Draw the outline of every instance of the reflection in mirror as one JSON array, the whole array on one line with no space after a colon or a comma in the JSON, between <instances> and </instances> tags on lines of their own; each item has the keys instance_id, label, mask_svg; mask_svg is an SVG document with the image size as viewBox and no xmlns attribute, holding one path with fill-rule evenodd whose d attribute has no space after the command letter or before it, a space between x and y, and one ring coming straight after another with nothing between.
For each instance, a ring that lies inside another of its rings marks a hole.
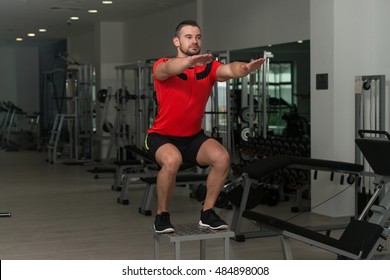
<instances>
[{"instance_id":1,"label":"reflection in mirror","mask_svg":"<svg viewBox=\"0 0 390 280\"><path fill-rule=\"evenodd\" d=\"M232 82L231 87L232 91L234 92L232 106L237 113L237 122L236 126L241 129L246 128L245 119L240 115L240 111L248 112L247 109L251 100L251 91L254 97L252 101L254 104L253 116L249 117L254 119L253 128L247 129L250 135L263 135L261 124L262 117L267 119L266 124L267 134L272 135L279 135L295 137L309 136L310 110L310 41L306 41L294 42L269 46L230 51L230 61L248 61L259 57L263 57L267 53L271 53L272 55L267 66L266 83L267 115L263 117L262 112L265 107L261 105L262 87L261 81L263 77L259 73L252 89L250 83L243 79L238 79Z\"/></svg>"}]
</instances>

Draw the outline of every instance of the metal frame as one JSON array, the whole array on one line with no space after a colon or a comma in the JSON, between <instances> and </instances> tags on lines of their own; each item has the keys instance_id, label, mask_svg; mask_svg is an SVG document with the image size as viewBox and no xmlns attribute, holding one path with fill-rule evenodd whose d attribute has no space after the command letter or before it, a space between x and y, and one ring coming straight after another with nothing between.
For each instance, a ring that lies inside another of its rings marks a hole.
<instances>
[{"instance_id":1,"label":"metal frame","mask_svg":"<svg viewBox=\"0 0 390 280\"><path fill-rule=\"evenodd\" d=\"M364 98L364 94L367 94L368 90L365 90L359 86L358 92L355 92L355 138L359 137L358 136L358 130L363 129L369 129L382 130L382 131L386 130L386 95L385 90L386 82L385 75L365 75L361 76L362 82L369 82L378 81L380 86L375 88L378 94L378 100L376 100L375 109L374 113L377 117L374 128L370 127L369 128L364 126L364 122L367 117L367 113L364 109L365 103ZM355 146L355 162L362 164L363 162L363 158L361 153L359 149Z\"/></svg>"},{"instance_id":2,"label":"metal frame","mask_svg":"<svg viewBox=\"0 0 390 280\"><path fill-rule=\"evenodd\" d=\"M174 244L174 251L175 259L178 260L181 258L181 242L186 241L200 241L200 259L202 260L206 259L206 240L217 239L223 239L223 256L225 260L229 260L230 246L229 239L234 236L234 233L228 229L224 230L213 230L209 228L205 228L194 224L184 224L175 226L175 232L170 234L166 234L154 233L154 259L158 260L160 257L160 239L165 238Z\"/></svg>"},{"instance_id":3,"label":"metal frame","mask_svg":"<svg viewBox=\"0 0 390 280\"><path fill-rule=\"evenodd\" d=\"M95 71L93 66L88 64L81 65L69 65L66 73L67 77L66 84L66 97L64 97L67 102L66 112L57 112L50 135L49 142L47 146L48 150L48 161L52 163L68 163L87 162L92 160L93 154L93 129L94 124L93 107L93 101L96 94L95 81ZM61 143L61 135L66 128L69 135L69 139L68 143ZM61 153L60 144L69 144L69 153L65 156Z\"/></svg>"},{"instance_id":4,"label":"metal frame","mask_svg":"<svg viewBox=\"0 0 390 280\"><path fill-rule=\"evenodd\" d=\"M115 66L115 70L117 71L117 88L122 90L122 94L125 93L128 88L126 85L126 78L127 73L133 71L129 74L133 74L131 83L132 83L135 99L134 108L134 124L135 128L133 132L134 136L134 143L127 143L130 144L134 144L138 147L142 147L149 126L150 116L149 117L150 109L150 102L153 102L154 114L156 106L154 106L153 96L152 63L144 62L135 63ZM125 104L122 104L121 109L118 111L119 119L125 123L126 118L125 111ZM118 136L118 147L122 147L121 139ZM125 155L123 155L122 159L126 159ZM128 135L129 140L132 138Z\"/></svg>"}]
</instances>

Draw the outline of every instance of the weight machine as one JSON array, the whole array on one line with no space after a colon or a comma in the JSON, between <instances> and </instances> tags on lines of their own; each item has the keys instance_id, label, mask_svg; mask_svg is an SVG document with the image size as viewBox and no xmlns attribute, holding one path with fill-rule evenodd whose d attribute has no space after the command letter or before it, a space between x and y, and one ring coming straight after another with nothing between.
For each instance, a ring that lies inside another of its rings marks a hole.
<instances>
[{"instance_id":1,"label":"weight machine","mask_svg":"<svg viewBox=\"0 0 390 280\"><path fill-rule=\"evenodd\" d=\"M269 78L270 59L273 58L273 54L264 50L263 57L265 61L260 69L241 79L241 109L239 113L241 124L240 136L243 141L247 141L249 137L253 137L260 134L264 139L267 138L268 130L269 94L268 90Z\"/></svg>"},{"instance_id":2,"label":"weight machine","mask_svg":"<svg viewBox=\"0 0 390 280\"><path fill-rule=\"evenodd\" d=\"M48 161L52 163L81 163L90 161L92 159L93 141L93 134L95 130L95 114L93 105L96 97L95 78L95 70L93 66L88 64L68 64L66 71L65 89L66 95L54 98L60 99L66 106L60 108L55 117L48 145Z\"/></svg>"},{"instance_id":3,"label":"weight machine","mask_svg":"<svg viewBox=\"0 0 390 280\"><path fill-rule=\"evenodd\" d=\"M106 159L110 158L115 147L118 160L127 159L127 153L124 147L128 145L135 145L142 148L148 127L155 116L157 110L154 98L154 94L152 74L152 68L153 64L150 62L139 62L137 63L115 66L117 77L116 94L115 92L116 104L116 109L115 122L113 126L106 156ZM133 108L129 107L130 103L127 101L131 101Z\"/></svg>"},{"instance_id":4,"label":"weight machine","mask_svg":"<svg viewBox=\"0 0 390 280\"><path fill-rule=\"evenodd\" d=\"M368 130L358 130L358 137L355 141L356 145L359 149L373 170L372 176L374 177L373 185L375 186L375 191L371 197L364 206L365 206L362 212L349 222L344 231L339 239L334 238L320 233L312 229L308 229L298 225L270 216L258 213L251 210L242 210L242 217L255 221L258 226L267 228L281 236L283 252L286 259L292 259L292 253L290 239L295 239L337 254L339 259L370 259L383 252L387 246L387 239L390 234L389 222L390 214L390 192L388 186L390 179L389 161L390 155L390 135L386 131ZM325 160L315 161L310 159L305 162L312 162L322 166L338 166L341 168L347 167L348 169L355 166L354 170L355 176L360 176L365 174L362 165L350 164L342 164ZM247 198L249 188L247 185L245 195ZM260 231L251 237L259 236L260 233L265 233ZM264 167L259 165L254 170ZM234 223L233 226L238 225L237 230L240 224ZM270 167L268 171L272 171L273 167ZM241 201L244 205L246 199ZM252 168L248 169L249 173Z\"/></svg>"},{"instance_id":5,"label":"weight machine","mask_svg":"<svg viewBox=\"0 0 390 280\"><path fill-rule=\"evenodd\" d=\"M387 131L386 122L386 95L385 91L386 81L385 75L364 75L355 77L355 138L359 137L359 130L372 131ZM363 207L375 191L373 188L372 175L373 171L370 165L357 146L355 146L355 162L364 166L365 173L369 175L362 178L362 185L357 193L356 207L361 211ZM376 134L368 134L369 137L374 137Z\"/></svg>"},{"instance_id":6,"label":"weight machine","mask_svg":"<svg viewBox=\"0 0 390 280\"><path fill-rule=\"evenodd\" d=\"M231 127L232 125L231 117L232 113L232 107L230 95L232 90L229 87L229 82L217 82L214 86L211 93L205 109L205 116L203 122L203 127L206 133L218 140L229 152L229 153L233 152L234 140ZM213 54L216 60L226 64L229 63L229 52L221 52Z\"/></svg>"},{"instance_id":7,"label":"weight machine","mask_svg":"<svg viewBox=\"0 0 390 280\"><path fill-rule=\"evenodd\" d=\"M1 102L0 105L0 112L2 115L1 125L0 128L0 140L1 148L6 148L7 146L7 137L8 127L10 124L11 115L12 113L10 107L9 107L7 102Z\"/></svg>"},{"instance_id":8,"label":"weight machine","mask_svg":"<svg viewBox=\"0 0 390 280\"><path fill-rule=\"evenodd\" d=\"M0 133L1 147L8 151L16 151L20 148L29 149L37 148L39 143L39 129L40 115L36 113L29 115L10 101L2 103L0 110L3 114L3 118L1 122ZM21 122L21 120L27 120L26 123Z\"/></svg>"}]
</instances>

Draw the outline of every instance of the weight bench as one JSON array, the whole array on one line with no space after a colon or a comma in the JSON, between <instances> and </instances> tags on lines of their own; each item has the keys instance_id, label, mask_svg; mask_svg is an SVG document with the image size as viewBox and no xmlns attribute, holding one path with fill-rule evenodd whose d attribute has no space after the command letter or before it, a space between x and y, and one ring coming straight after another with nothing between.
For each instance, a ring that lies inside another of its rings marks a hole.
<instances>
[{"instance_id":1,"label":"weight bench","mask_svg":"<svg viewBox=\"0 0 390 280\"><path fill-rule=\"evenodd\" d=\"M367 221L384 226L389 222L390 216L390 190L385 187L390 181L390 135L385 131L363 130L359 130L358 133L361 138L355 139L355 142L370 166L376 175L374 179L375 191L360 215L359 219L364 219L370 210L371 214ZM385 138L381 137L368 137L364 134L372 134L381 136L385 136ZM375 201L379 200L376 206ZM390 232L386 234L389 236ZM389 231L388 227L386 231Z\"/></svg>"},{"instance_id":2,"label":"weight bench","mask_svg":"<svg viewBox=\"0 0 390 280\"><path fill-rule=\"evenodd\" d=\"M157 165L149 154L143 150L139 148L134 145L129 145L125 146L126 151L132 152L136 159L132 160L116 161L117 168L116 168L114 184L112 185L112 189L116 191L120 191L120 194L116 201L119 203L125 205L129 204L128 193L128 189L130 182L134 179L139 179L146 176L151 176L154 170L158 170Z\"/></svg>"},{"instance_id":3,"label":"weight bench","mask_svg":"<svg viewBox=\"0 0 390 280\"><path fill-rule=\"evenodd\" d=\"M115 190L120 190L120 194L116 201L119 203L125 205L129 204L128 194L131 183L140 183L144 184L144 182L140 180L141 177L150 176L154 175L153 174L156 169L152 166L145 165L141 167L142 166L131 166L127 165L120 169L122 169L122 171L118 171L118 173L121 172L120 178L118 174L118 180L120 180L120 187ZM131 168L131 172L126 172L129 168Z\"/></svg>"},{"instance_id":4,"label":"weight bench","mask_svg":"<svg viewBox=\"0 0 390 280\"><path fill-rule=\"evenodd\" d=\"M114 164L116 166L114 183L112 186L112 190L117 191L121 191L124 182L124 178L125 174L136 173L132 171L137 171L142 170L145 166L145 162L142 160L122 160L120 161L115 161Z\"/></svg>"},{"instance_id":5,"label":"weight bench","mask_svg":"<svg viewBox=\"0 0 390 280\"><path fill-rule=\"evenodd\" d=\"M376 189L366 206L357 219L354 219L349 223L339 239L335 239L312 230L269 216L247 210L242 211L242 217L255 221L260 226L264 226L279 234L282 238L282 244L284 252L284 256L287 260L292 258L291 247L288 239L292 238L315 246L335 253L342 257L354 259L371 259L376 252L381 252L387 239L390 235L389 218L390 220L390 191L385 187L390 181L390 135L383 131L359 130L358 133L361 138L354 141L375 173L374 184ZM366 133L384 136L387 138L365 137ZM357 165L355 171L359 171ZM374 202L378 200L378 204Z\"/></svg>"},{"instance_id":6,"label":"weight bench","mask_svg":"<svg viewBox=\"0 0 390 280\"><path fill-rule=\"evenodd\" d=\"M240 181L243 188L243 192L239 206L234 207L234 211L231 225L231 229L235 232L235 237L237 241L244 241L246 237L257 237L266 236L265 233L256 232L252 233L242 233L241 231L242 215L246 207L251 185L260 182L265 177L282 170L285 168L296 168L314 170L315 177L318 170L331 172L331 179L333 179L333 174L336 172L342 174L340 183L343 183L344 174L348 174L348 179L349 183L357 182L356 178L358 178L363 170L363 165L343 162L318 159L296 157L292 156L275 156L262 159L258 159L243 168L243 173L236 181ZM345 228L345 223L340 225L335 225L330 228L334 229ZM323 230L320 226L317 230ZM298 203L300 198L298 194Z\"/></svg>"},{"instance_id":7,"label":"weight bench","mask_svg":"<svg viewBox=\"0 0 390 280\"><path fill-rule=\"evenodd\" d=\"M247 210L243 211L243 217L255 221L259 226L263 226L268 228L280 235L282 243L283 255L285 259L293 259L290 241L291 238L318 247L349 259L371 259L375 252L383 249L382 243L385 238L381 235L384 230L382 226L365 221L353 219L347 226L339 239L334 238L282 220L277 218Z\"/></svg>"}]
</instances>

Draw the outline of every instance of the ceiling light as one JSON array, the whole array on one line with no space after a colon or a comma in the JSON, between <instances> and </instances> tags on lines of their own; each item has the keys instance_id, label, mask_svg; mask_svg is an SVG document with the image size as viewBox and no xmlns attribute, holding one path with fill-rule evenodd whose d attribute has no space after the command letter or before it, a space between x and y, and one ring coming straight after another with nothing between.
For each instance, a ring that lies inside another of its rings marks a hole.
<instances>
[{"instance_id":1,"label":"ceiling light","mask_svg":"<svg viewBox=\"0 0 390 280\"><path fill-rule=\"evenodd\" d=\"M75 16L70 17L71 20L79 20L79 17Z\"/></svg>"},{"instance_id":2,"label":"ceiling light","mask_svg":"<svg viewBox=\"0 0 390 280\"><path fill-rule=\"evenodd\" d=\"M303 43L303 41L302 40L298 40L297 43Z\"/></svg>"},{"instance_id":3,"label":"ceiling light","mask_svg":"<svg viewBox=\"0 0 390 280\"><path fill-rule=\"evenodd\" d=\"M98 11L94 9L90 9L89 11L88 9L88 13L98 13Z\"/></svg>"},{"instance_id":4,"label":"ceiling light","mask_svg":"<svg viewBox=\"0 0 390 280\"><path fill-rule=\"evenodd\" d=\"M47 30L43 28L42 28L37 31L41 32L46 32Z\"/></svg>"},{"instance_id":5,"label":"ceiling light","mask_svg":"<svg viewBox=\"0 0 390 280\"><path fill-rule=\"evenodd\" d=\"M23 41L23 38L19 37L17 39L16 37L16 41Z\"/></svg>"},{"instance_id":6,"label":"ceiling light","mask_svg":"<svg viewBox=\"0 0 390 280\"><path fill-rule=\"evenodd\" d=\"M34 37L35 35L35 33L28 33L27 36L30 37Z\"/></svg>"},{"instance_id":7,"label":"ceiling light","mask_svg":"<svg viewBox=\"0 0 390 280\"><path fill-rule=\"evenodd\" d=\"M113 4L113 1L102 1L102 4Z\"/></svg>"}]
</instances>

